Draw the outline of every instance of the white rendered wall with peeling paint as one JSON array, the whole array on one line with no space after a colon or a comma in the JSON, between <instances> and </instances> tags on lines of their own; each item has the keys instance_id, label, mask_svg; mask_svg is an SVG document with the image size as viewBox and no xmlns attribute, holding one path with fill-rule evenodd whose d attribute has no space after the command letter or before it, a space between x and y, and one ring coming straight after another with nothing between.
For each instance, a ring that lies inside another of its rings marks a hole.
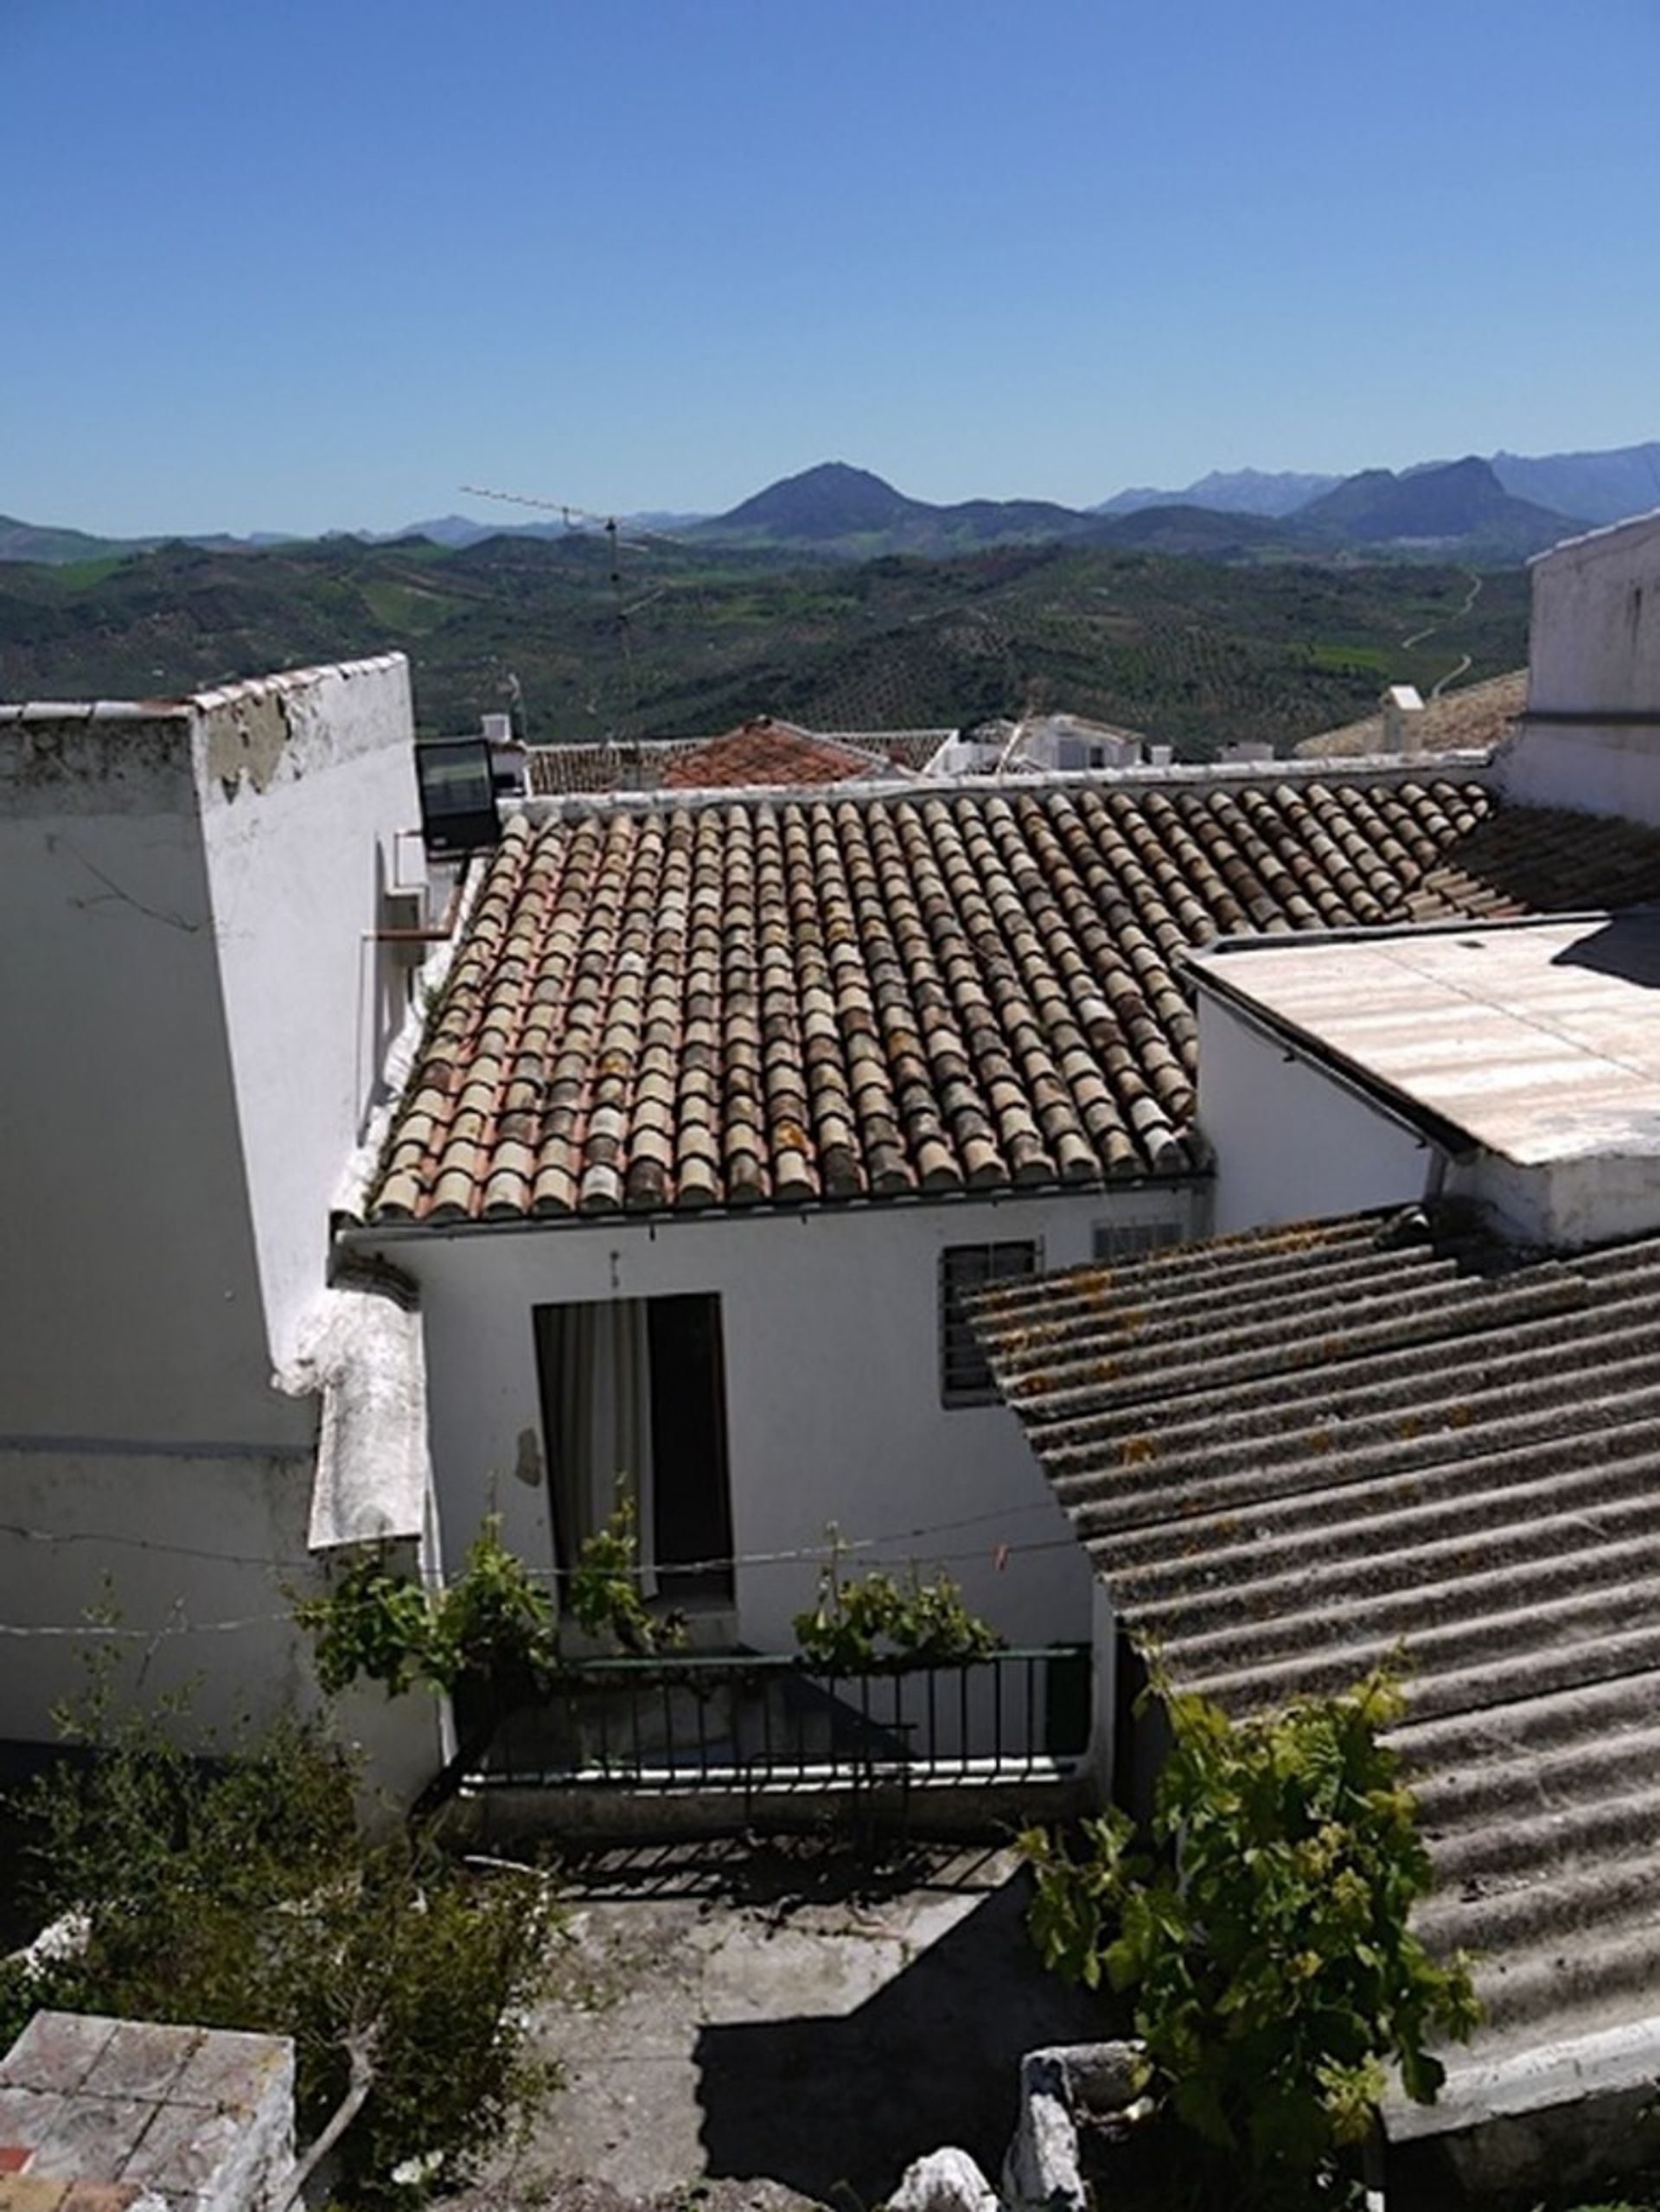
<instances>
[{"instance_id":1,"label":"white rendered wall with peeling paint","mask_svg":"<svg viewBox=\"0 0 1660 2212\"><path fill-rule=\"evenodd\" d=\"M379 1042L402 994L390 948L363 945L393 871L393 838L416 820L406 670L398 660L302 674L152 707L0 707L0 1168L7 1218L0 1250L0 1735L48 1739L51 1706L79 1684L80 1633L85 1609L110 1597L149 1691L195 1678L195 1712L210 1723L289 1704L307 1677L283 1588L304 1576L319 1401L283 1395L271 1379L324 1279L329 1201L358 1135Z\"/></svg>"},{"instance_id":2,"label":"white rendered wall with peeling paint","mask_svg":"<svg viewBox=\"0 0 1660 2212\"><path fill-rule=\"evenodd\" d=\"M459 1561L486 1510L502 1512L505 1540L535 1566L552 1567L554 1555L532 1310L540 1304L712 1292L720 1297L738 1639L760 1649L790 1648L792 1616L814 1597L817 1565L787 1555L821 1550L828 1520L852 1540L880 1539L852 1563L947 1564L974 1606L1015 1643L1085 1638L1090 1627L1090 1569L1012 1413L1000 1403L945 1408L940 1400L940 1253L949 1246L1035 1239L1045 1269L1089 1263L1097 1224L1173 1220L1197 1233L1203 1186L1145 1187L987 1202L871 1205L708 1220L571 1222L551 1227L348 1232L351 1246L387 1258L421 1283L433 1467L445 1562Z\"/></svg>"},{"instance_id":3,"label":"white rendered wall with peeling paint","mask_svg":"<svg viewBox=\"0 0 1660 2212\"><path fill-rule=\"evenodd\" d=\"M386 922L386 892L424 870L418 830L408 667L401 655L271 679L205 695L196 702L192 745L235 1103L269 1344L278 1364L292 1358L303 1312L324 1279L330 1197L363 1128L378 1072L407 1007L407 968L372 934Z\"/></svg>"},{"instance_id":4,"label":"white rendered wall with peeling paint","mask_svg":"<svg viewBox=\"0 0 1660 2212\"><path fill-rule=\"evenodd\" d=\"M1528 709L1517 732L1498 755L1502 790L1513 802L1557 806L1660 824L1660 512L1567 541L1533 563Z\"/></svg>"}]
</instances>

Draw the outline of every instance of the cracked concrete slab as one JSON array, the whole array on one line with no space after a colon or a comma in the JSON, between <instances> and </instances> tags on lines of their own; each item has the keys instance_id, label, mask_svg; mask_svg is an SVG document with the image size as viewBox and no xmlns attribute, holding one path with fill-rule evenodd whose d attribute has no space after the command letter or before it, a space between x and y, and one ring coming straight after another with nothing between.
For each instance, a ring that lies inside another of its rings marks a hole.
<instances>
[{"instance_id":1,"label":"cracked concrete slab","mask_svg":"<svg viewBox=\"0 0 1660 2212\"><path fill-rule=\"evenodd\" d=\"M1044 1973L1023 1925L1029 1883L1009 1850L918 1847L875 1864L813 1843L638 1849L599 1857L578 1871L561 1979L565 1992L538 2017L537 2046L565 2078L532 2139L489 2179L490 2201L586 2209L590 2197L698 2212L811 2203L879 2204L915 2158L945 2144L958 2144L996 2172L1015 2122L1018 2062L1025 2049L1104 2033L1101 2003Z\"/></svg>"}]
</instances>

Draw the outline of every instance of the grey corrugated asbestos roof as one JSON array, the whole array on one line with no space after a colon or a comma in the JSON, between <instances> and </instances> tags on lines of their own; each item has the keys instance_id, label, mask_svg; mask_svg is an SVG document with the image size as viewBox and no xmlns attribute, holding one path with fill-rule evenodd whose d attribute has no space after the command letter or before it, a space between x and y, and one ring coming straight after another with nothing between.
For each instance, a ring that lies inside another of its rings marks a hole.
<instances>
[{"instance_id":1,"label":"grey corrugated asbestos roof","mask_svg":"<svg viewBox=\"0 0 1660 2212\"><path fill-rule=\"evenodd\" d=\"M1602 2025L1660 2009L1660 1240L1635 1242L1577 1258L1518 1262L1449 1209L1433 1218L1370 1215L1220 1238L1113 1269L1091 1269L987 1291L974 1301L975 1323L997 1375L1133 1635L1157 1647L1173 1680L1241 1713L1342 1686L1392 1653L1404 1658L1409 1713L1397 1733L1439 1876L1418 1921L1427 1940L1473 1951L1493 2044Z\"/></svg>"}]
</instances>

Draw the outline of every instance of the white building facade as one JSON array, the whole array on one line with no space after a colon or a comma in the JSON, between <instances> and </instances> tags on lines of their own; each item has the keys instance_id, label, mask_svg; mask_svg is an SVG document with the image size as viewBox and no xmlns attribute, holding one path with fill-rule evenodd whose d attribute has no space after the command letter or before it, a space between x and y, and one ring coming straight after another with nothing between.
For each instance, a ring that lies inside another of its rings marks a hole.
<instances>
[{"instance_id":1,"label":"white building facade","mask_svg":"<svg viewBox=\"0 0 1660 2212\"><path fill-rule=\"evenodd\" d=\"M404 1014L409 978L398 944L380 937L394 885L421 873L407 666L397 657L266 679L179 701L0 708L0 894L10 953L0 968L0 1127L9 1229L0 1269L0 1614L10 1640L0 1679L0 1736L49 1740L53 1704L80 1687L89 1609L108 1610L151 1692L188 1683L195 1717L213 1727L305 1703L310 1678L284 1591L307 1576L319 1399L278 1388L314 1335L329 1264L329 1204L371 1103L386 1043Z\"/></svg>"},{"instance_id":2,"label":"white building facade","mask_svg":"<svg viewBox=\"0 0 1660 2212\"><path fill-rule=\"evenodd\" d=\"M873 1204L712 1218L348 1229L343 1247L405 1270L420 1287L435 1487L445 1558L459 1560L484 1512L499 1511L507 1543L540 1573L570 1563L572 1530L603 1519L619 1474L635 1505L649 1588L687 1614L699 1642L792 1649L792 1618L813 1602L831 1522L849 1546L848 1568L947 1569L974 1607L1015 1644L1081 1639L1089 1632L1090 1578L1047 1486L952 1312L955 1284L1065 1266L1194 1234L1204 1217L1204 1182L1186 1182L977 1202Z\"/></svg>"}]
</instances>

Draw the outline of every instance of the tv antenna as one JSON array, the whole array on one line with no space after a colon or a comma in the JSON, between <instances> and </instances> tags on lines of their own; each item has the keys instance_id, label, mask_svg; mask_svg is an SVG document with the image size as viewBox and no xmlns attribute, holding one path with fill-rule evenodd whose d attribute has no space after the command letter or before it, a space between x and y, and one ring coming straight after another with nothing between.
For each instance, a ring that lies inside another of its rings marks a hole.
<instances>
[{"instance_id":1,"label":"tv antenna","mask_svg":"<svg viewBox=\"0 0 1660 2212\"><path fill-rule=\"evenodd\" d=\"M651 545L643 538L621 536L616 515L601 515L570 502L471 485L459 487L467 495L527 507L559 515L568 534L586 535L596 527L608 539L609 580L613 595L613 627L619 650L622 694L612 734L613 740L629 738L638 718L639 703L629 625L632 611L625 603L619 553L622 548L649 553Z\"/></svg>"}]
</instances>

